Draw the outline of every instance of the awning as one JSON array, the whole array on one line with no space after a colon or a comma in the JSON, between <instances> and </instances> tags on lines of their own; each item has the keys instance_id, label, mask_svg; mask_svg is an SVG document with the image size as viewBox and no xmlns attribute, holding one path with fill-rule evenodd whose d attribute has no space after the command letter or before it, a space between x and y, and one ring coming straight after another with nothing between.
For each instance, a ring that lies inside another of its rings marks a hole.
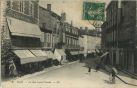
<instances>
[{"instance_id":1,"label":"awning","mask_svg":"<svg viewBox=\"0 0 137 88\"><path fill-rule=\"evenodd\" d=\"M87 51L87 53L92 53L92 51Z\"/></svg>"},{"instance_id":2,"label":"awning","mask_svg":"<svg viewBox=\"0 0 137 88\"><path fill-rule=\"evenodd\" d=\"M89 54L94 53L96 51L93 49L91 49L86 52Z\"/></svg>"},{"instance_id":3,"label":"awning","mask_svg":"<svg viewBox=\"0 0 137 88\"><path fill-rule=\"evenodd\" d=\"M56 58L52 52L50 51L45 51L48 57L49 58L56 59Z\"/></svg>"},{"instance_id":4,"label":"awning","mask_svg":"<svg viewBox=\"0 0 137 88\"><path fill-rule=\"evenodd\" d=\"M41 50L30 50L31 53L37 57L37 58L42 60L43 61L48 59L48 57L46 53L47 52L45 52Z\"/></svg>"},{"instance_id":5,"label":"awning","mask_svg":"<svg viewBox=\"0 0 137 88\"><path fill-rule=\"evenodd\" d=\"M84 54L84 51L79 51L79 54Z\"/></svg>"},{"instance_id":6,"label":"awning","mask_svg":"<svg viewBox=\"0 0 137 88\"><path fill-rule=\"evenodd\" d=\"M101 57L100 55L101 58L106 56L109 52L105 52Z\"/></svg>"},{"instance_id":7,"label":"awning","mask_svg":"<svg viewBox=\"0 0 137 88\"><path fill-rule=\"evenodd\" d=\"M14 50L14 53L21 58L22 58L35 57L29 50Z\"/></svg>"},{"instance_id":8,"label":"awning","mask_svg":"<svg viewBox=\"0 0 137 88\"><path fill-rule=\"evenodd\" d=\"M37 62L45 60L45 59L41 57L37 57L32 54L29 50L15 50L13 51L20 59L21 64L32 63L33 62Z\"/></svg>"},{"instance_id":9,"label":"awning","mask_svg":"<svg viewBox=\"0 0 137 88\"><path fill-rule=\"evenodd\" d=\"M41 38L42 32L40 30L39 26L35 24L30 23L20 20L10 17L7 17L7 19L8 25L12 35L22 36L33 37Z\"/></svg>"},{"instance_id":10,"label":"awning","mask_svg":"<svg viewBox=\"0 0 137 88\"><path fill-rule=\"evenodd\" d=\"M57 49L54 51L56 51L61 55L63 56L66 55L64 51L61 49Z\"/></svg>"},{"instance_id":11,"label":"awning","mask_svg":"<svg viewBox=\"0 0 137 88\"><path fill-rule=\"evenodd\" d=\"M66 60L66 56L65 52L61 49L55 49L54 54L57 60L61 61L62 59L65 60Z\"/></svg>"},{"instance_id":12,"label":"awning","mask_svg":"<svg viewBox=\"0 0 137 88\"><path fill-rule=\"evenodd\" d=\"M79 54L78 51L71 51L71 53L70 51L71 55L78 55Z\"/></svg>"},{"instance_id":13,"label":"awning","mask_svg":"<svg viewBox=\"0 0 137 88\"><path fill-rule=\"evenodd\" d=\"M46 52L45 52L41 50L29 50L36 56L47 56Z\"/></svg>"}]
</instances>

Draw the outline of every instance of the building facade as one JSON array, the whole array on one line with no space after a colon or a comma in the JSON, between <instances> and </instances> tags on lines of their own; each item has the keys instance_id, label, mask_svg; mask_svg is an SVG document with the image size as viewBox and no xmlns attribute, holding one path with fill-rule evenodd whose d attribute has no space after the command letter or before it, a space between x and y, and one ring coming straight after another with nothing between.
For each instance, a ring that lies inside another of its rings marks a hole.
<instances>
[{"instance_id":1,"label":"building facade","mask_svg":"<svg viewBox=\"0 0 137 88\"><path fill-rule=\"evenodd\" d=\"M70 55L75 56L77 57L79 53L79 47L80 49L79 44L79 34L78 30L80 30L78 28L73 26L71 21L71 24L67 23L69 22L64 22L63 30L62 35L63 35L62 40L64 45L63 46L63 47L68 55L68 59L69 57L72 58Z\"/></svg>"},{"instance_id":2,"label":"building facade","mask_svg":"<svg viewBox=\"0 0 137 88\"><path fill-rule=\"evenodd\" d=\"M7 10L6 8L7 12L6 13L8 25L10 29L10 34L13 35L9 37L11 37L11 41L13 41L12 44L12 46L19 47L40 47L41 45L40 41L41 35L41 33L38 27L37 28L38 22L38 2L37 0L33 2L34 1L14 1L11 0L7 1ZM21 28L23 28L25 27L23 26L27 26L26 29L26 30ZM16 24L20 24L17 26L16 25ZM28 30L32 30L30 31L26 31ZM29 27L29 25L30 25L32 26ZM20 27L18 28L14 28L17 27ZM32 28L30 27L35 27L33 28L35 29ZM36 36L36 37L34 36L35 34ZM33 31L34 30L34 33ZM35 38L32 38L33 37Z\"/></svg>"},{"instance_id":3,"label":"building facade","mask_svg":"<svg viewBox=\"0 0 137 88\"><path fill-rule=\"evenodd\" d=\"M72 55L78 55L79 47L78 39L79 37L78 30L79 30L78 28L73 26L72 23L70 25L69 23L65 21L66 17L66 14L65 13L61 13L61 16L57 14L52 11L51 10L51 4L47 4L47 8L45 8L41 6L39 8L39 25L41 30L44 34L43 48L46 50L48 50L52 51L58 60L59 61L61 61L62 57L65 62L67 56L68 59L69 58L71 54ZM67 52L69 51L69 56Z\"/></svg>"},{"instance_id":4,"label":"building facade","mask_svg":"<svg viewBox=\"0 0 137 88\"><path fill-rule=\"evenodd\" d=\"M61 63L65 62L66 60L66 55L63 49L62 48L61 42L62 40L62 24L61 19L62 17L52 11L51 10L51 4L47 4L47 8L45 8L41 6L39 6L39 26L42 32L44 33L43 38L44 38L43 41L43 46L42 46L44 50L48 53L52 53L52 56L55 56L51 58L54 60L52 61L58 61L58 62L62 61Z\"/></svg>"},{"instance_id":5,"label":"building facade","mask_svg":"<svg viewBox=\"0 0 137 88\"><path fill-rule=\"evenodd\" d=\"M38 23L39 25L39 12L38 14L39 8L39 1L37 0L32 0L28 1L20 0L17 1L13 0L9 0L4 4L6 4L5 15L5 24L4 32L6 33L8 41L9 39L11 46L9 53L10 52L13 54L7 53L6 62L2 65L5 65L5 74L8 74L8 70L6 67L8 63L8 60L13 60L15 65L17 69L17 72L23 74L32 72L42 69L42 65L45 66L45 63L44 63L48 58L47 59L47 54L41 50L42 44L42 31L41 33Z\"/></svg>"},{"instance_id":6,"label":"building facade","mask_svg":"<svg viewBox=\"0 0 137 88\"><path fill-rule=\"evenodd\" d=\"M63 41L65 44L65 48L68 49L72 50L75 49L79 49L78 40L78 35L79 37L78 32L79 29L78 28L73 26L72 24L67 23L66 22L64 26L65 28L63 34Z\"/></svg>"},{"instance_id":7,"label":"building facade","mask_svg":"<svg viewBox=\"0 0 137 88\"><path fill-rule=\"evenodd\" d=\"M136 47L137 33L136 24L136 18L137 20L136 13L137 12L136 10L137 6L136 1L121 1L117 0L119 1L111 1L106 10L106 14L107 16L106 21L102 26L102 48L107 49L109 51L110 59L107 60L108 64L109 64L120 67L122 69L128 72L135 74L137 73L136 64L137 66Z\"/></svg>"},{"instance_id":8,"label":"building facade","mask_svg":"<svg viewBox=\"0 0 137 88\"><path fill-rule=\"evenodd\" d=\"M101 35L97 33L97 30L89 30L86 26L85 29L81 29L83 28L81 27L79 32L80 32L81 37L80 37L79 41L80 47L83 47L83 51L85 52L83 52L85 57L86 57L91 54L96 52L95 51L95 50L100 48L101 42L101 37L98 35Z\"/></svg>"},{"instance_id":9,"label":"building facade","mask_svg":"<svg viewBox=\"0 0 137 88\"><path fill-rule=\"evenodd\" d=\"M61 30L60 25L61 16L58 15L52 11L51 10L51 4L47 4L47 9L40 6L39 9L39 15L40 13L39 18L39 24L41 31L44 33L43 37L44 35L43 39L44 37L43 41L44 39L43 44L43 48L48 49L54 49L59 47L57 46L59 42L60 38L60 37L59 35Z\"/></svg>"}]
</instances>

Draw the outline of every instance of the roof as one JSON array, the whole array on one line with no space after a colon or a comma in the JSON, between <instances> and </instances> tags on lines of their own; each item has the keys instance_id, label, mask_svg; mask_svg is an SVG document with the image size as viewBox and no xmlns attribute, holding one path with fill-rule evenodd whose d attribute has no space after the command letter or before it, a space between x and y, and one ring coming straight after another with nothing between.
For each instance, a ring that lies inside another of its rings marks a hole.
<instances>
[{"instance_id":1,"label":"roof","mask_svg":"<svg viewBox=\"0 0 137 88\"><path fill-rule=\"evenodd\" d=\"M46 11L50 12L51 15L55 17L58 17L59 21L61 18L61 16L54 12L45 8L41 6L38 7Z\"/></svg>"}]
</instances>

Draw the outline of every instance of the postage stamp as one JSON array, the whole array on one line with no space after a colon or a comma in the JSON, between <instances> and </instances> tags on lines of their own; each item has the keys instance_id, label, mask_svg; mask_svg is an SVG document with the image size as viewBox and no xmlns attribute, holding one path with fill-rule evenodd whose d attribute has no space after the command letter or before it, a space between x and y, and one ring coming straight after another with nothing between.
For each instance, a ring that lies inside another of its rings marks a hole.
<instances>
[{"instance_id":1,"label":"postage stamp","mask_svg":"<svg viewBox=\"0 0 137 88\"><path fill-rule=\"evenodd\" d=\"M103 21L104 20L104 16L106 15L104 15L105 7L105 3L101 3L87 2L83 2L83 19L86 20L96 20Z\"/></svg>"}]
</instances>

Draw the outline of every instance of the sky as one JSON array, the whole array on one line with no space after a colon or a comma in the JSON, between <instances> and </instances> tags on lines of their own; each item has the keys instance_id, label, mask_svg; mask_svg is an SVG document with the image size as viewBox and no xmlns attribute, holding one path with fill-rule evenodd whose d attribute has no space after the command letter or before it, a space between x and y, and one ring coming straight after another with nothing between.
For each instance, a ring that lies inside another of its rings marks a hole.
<instances>
[{"instance_id":1,"label":"sky","mask_svg":"<svg viewBox=\"0 0 137 88\"><path fill-rule=\"evenodd\" d=\"M94 23L93 22L92 20L89 24L89 21L85 20L82 19L83 1L84 3L84 1L93 2L102 2L106 3L106 7L110 1L111 0L39 0L39 2L40 6L44 6L42 7L47 8L47 4L51 4L51 10L59 15L63 12L67 13L66 14L66 22L71 23L72 20L74 26L79 27L88 27L90 29L94 29L94 26L90 24Z\"/></svg>"}]
</instances>

